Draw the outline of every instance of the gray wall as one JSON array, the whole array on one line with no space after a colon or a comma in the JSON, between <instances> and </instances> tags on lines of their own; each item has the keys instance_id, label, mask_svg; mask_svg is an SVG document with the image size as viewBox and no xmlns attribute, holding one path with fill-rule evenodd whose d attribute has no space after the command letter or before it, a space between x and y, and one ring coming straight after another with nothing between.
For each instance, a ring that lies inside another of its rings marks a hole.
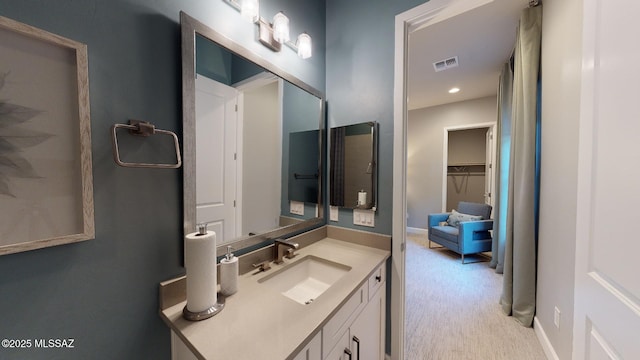
<instances>
[{"instance_id":1,"label":"gray wall","mask_svg":"<svg viewBox=\"0 0 640 360\"><path fill-rule=\"evenodd\" d=\"M327 89L328 128L372 121L379 122L378 193L378 208L375 219L375 228L357 227L353 225L353 211L348 209L340 209L339 222L331 222L332 225L353 228L387 234L392 233L392 190L393 152L393 97L395 16L426 1L420 0L327 0L327 51L326 55L327 73L326 83ZM324 203L329 203L326 195Z\"/></svg>"},{"instance_id":2,"label":"gray wall","mask_svg":"<svg viewBox=\"0 0 640 360\"><path fill-rule=\"evenodd\" d=\"M407 168L407 206L408 218L407 223L409 227L427 229L427 214L432 213L438 213L442 211L442 184L444 127L465 125L480 123L495 122L497 115L496 104L497 100L495 96L482 98L409 111L408 120L408 134L407 145L408 149Z\"/></svg>"},{"instance_id":3,"label":"gray wall","mask_svg":"<svg viewBox=\"0 0 640 360\"><path fill-rule=\"evenodd\" d=\"M151 121L161 128L181 132L181 108L179 11L183 10L322 91L325 87L325 6L323 1L262 0L262 13L269 17L282 9L289 15L294 34L307 30L314 40L314 57L303 61L289 48L275 54L255 41L255 28L241 20L239 13L221 1L122 0L102 1L91 0L81 1L61 0L53 2L30 0L8 0L0 2L0 15L14 19L84 43L88 45L91 110L96 239L84 242L0 257L0 334L3 339L75 338L75 348L62 350L45 349L17 350L0 349L1 359L170 359L169 330L158 317L157 283L183 273L181 263L182 233L182 170L131 169L117 167L112 158L109 129L112 124L134 118Z\"/></svg>"},{"instance_id":4,"label":"gray wall","mask_svg":"<svg viewBox=\"0 0 640 360\"><path fill-rule=\"evenodd\" d=\"M578 136L580 108L580 97L582 17L575 14L582 14L582 0L546 0L543 7L542 52L542 124L540 204L536 317L560 359L570 359L572 354L573 326L574 281L576 235L578 144ZM553 321L555 305L561 310L560 330L555 328Z\"/></svg>"},{"instance_id":5,"label":"gray wall","mask_svg":"<svg viewBox=\"0 0 640 360\"><path fill-rule=\"evenodd\" d=\"M447 160L449 165L466 164L484 164L486 161L486 137L487 128L479 128L475 129L468 129L453 131L449 131L448 150ZM497 113L495 113L493 118L497 117ZM491 97L495 100L495 97Z\"/></svg>"}]
</instances>

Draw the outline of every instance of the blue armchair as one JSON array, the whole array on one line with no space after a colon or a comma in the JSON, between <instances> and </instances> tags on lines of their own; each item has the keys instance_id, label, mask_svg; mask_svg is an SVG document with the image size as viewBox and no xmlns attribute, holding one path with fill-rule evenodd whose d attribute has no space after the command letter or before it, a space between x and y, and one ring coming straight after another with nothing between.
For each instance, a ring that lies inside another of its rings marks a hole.
<instances>
[{"instance_id":1,"label":"blue armchair","mask_svg":"<svg viewBox=\"0 0 640 360\"><path fill-rule=\"evenodd\" d=\"M465 255L491 251L492 245L492 239L490 231L493 227L493 220L490 219L492 207L490 205L484 204L465 202L459 202L457 210L458 213L475 216L480 220L465 221L465 216L459 223L453 222L449 218L451 213L428 214L428 231L429 245L430 249L432 241L447 248L461 255L463 265Z\"/></svg>"}]
</instances>

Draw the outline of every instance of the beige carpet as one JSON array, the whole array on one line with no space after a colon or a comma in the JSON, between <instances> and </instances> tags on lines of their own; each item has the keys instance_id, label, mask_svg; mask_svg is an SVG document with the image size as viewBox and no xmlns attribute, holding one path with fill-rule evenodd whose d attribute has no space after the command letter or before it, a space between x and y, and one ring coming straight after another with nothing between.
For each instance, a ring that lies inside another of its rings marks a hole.
<instances>
[{"instance_id":1,"label":"beige carpet","mask_svg":"<svg viewBox=\"0 0 640 360\"><path fill-rule=\"evenodd\" d=\"M484 262L462 265L458 254L442 249L429 249L426 236L409 234L407 241L406 270L405 360L450 360L502 359L507 360L546 359L543 351L532 328L523 327L502 312L499 302L502 286L502 275L497 274ZM481 259L480 257L466 256L465 261Z\"/></svg>"}]
</instances>

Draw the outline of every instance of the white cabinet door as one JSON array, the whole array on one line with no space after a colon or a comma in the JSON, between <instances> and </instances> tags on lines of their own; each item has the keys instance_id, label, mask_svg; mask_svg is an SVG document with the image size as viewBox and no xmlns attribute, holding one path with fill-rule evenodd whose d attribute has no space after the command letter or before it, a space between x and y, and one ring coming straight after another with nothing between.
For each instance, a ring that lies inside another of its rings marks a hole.
<instances>
[{"instance_id":1,"label":"white cabinet door","mask_svg":"<svg viewBox=\"0 0 640 360\"><path fill-rule=\"evenodd\" d=\"M321 356L322 348L321 342L322 336L321 337L322 332L318 332L308 345L306 345L292 360L321 360Z\"/></svg>"},{"instance_id":2,"label":"white cabinet door","mask_svg":"<svg viewBox=\"0 0 640 360\"><path fill-rule=\"evenodd\" d=\"M584 0L583 25L582 109L580 122L578 188L574 331L573 359L640 359L640 282L638 278L640 263L637 258L640 248L638 237L638 204L640 200L640 140L640 111L637 86L640 81L640 43L637 38L640 28L636 13L640 12L640 3L633 1L611 0Z\"/></svg>"},{"instance_id":3,"label":"white cabinet door","mask_svg":"<svg viewBox=\"0 0 640 360\"><path fill-rule=\"evenodd\" d=\"M385 298L384 281L362 312L350 327L350 346L353 356L353 360L382 360L384 357L384 341L385 329L384 324Z\"/></svg>"},{"instance_id":4,"label":"white cabinet door","mask_svg":"<svg viewBox=\"0 0 640 360\"><path fill-rule=\"evenodd\" d=\"M368 301L368 293L369 285L366 283L360 287L360 288L334 315L324 326L322 331L323 335L322 346L323 350L323 354L327 354L333 351L336 346L343 338L345 333L356 317L360 314L361 310L365 307ZM348 339L346 345L348 348Z\"/></svg>"},{"instance_id":5,"label":"white cabinet door","mask_svg":"<svg viewBox=\"0 0 640 360\"><path fill-rule=\"evenodd\" d=\"M171 334L171 360L197 360L196 356L195 356L182 340L178 337L172 329Z\"/></svg>"},{"instance_id":6,"label":"white cabinet door","mask_svg":"<svg viewBox=\"0 0 640 360\"><path fill-rule=\"evenodd\" d=\"M353 354L349 348L349 330L347 329L340 337L337 343L333 349L328 354L324 356L324 360L354 360Z\"/></svg>"}]
</instances>

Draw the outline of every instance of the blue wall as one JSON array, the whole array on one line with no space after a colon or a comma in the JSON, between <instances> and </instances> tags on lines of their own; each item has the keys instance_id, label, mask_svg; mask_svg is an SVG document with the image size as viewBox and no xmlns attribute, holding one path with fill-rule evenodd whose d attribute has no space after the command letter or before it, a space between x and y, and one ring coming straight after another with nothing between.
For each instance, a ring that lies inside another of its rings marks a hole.
<instances>
[{"instance_id":1,"label":"blue wall","mask_svg":"<svg viewBox=\"0 0 640 360\"><path fill-rule=\"evenodd\" d=\"M308 31L314 39L314 57L302 61L288 48L281 53L273 53L255 41L255 27L241 20L239 13L220 0L192 0L188 1L152 0L73 1L3 0L0 4L0 15L14 19L84 43L88 45L96 235L94 240L0 257L0 338L18 339L51 338L75 338L74 349L0 349L0 359L170 359L169 331L158 316L157 288L159 282L181 274L182 214L182 170L129 169L117 167L112 158L109 130L111 124L133 118L151 121L161 128L181 133L181 107L179 11L183 10L320 90L325 91L325 1L303 0L262 0L262 14L269 17L282 9L290 16L293 33Z\"/></svg>"},{"instance_id":2,"label":"blue wall","mask_svg":"<svg viewBox=\"0 0 640 360\"><path fill-rule=\"evenodd\" d=\"M387 234L392 233L393 106L395 16L426 1L422 0L349 0L327 0L326 27L327 31L326 78L328 121L328 128L371 121L379 122L378 191L378 208L375 219L375 228L353 226L352 210L340 209L339 223L331 222L329 224Z\"/></svg>"},{"instance_id":3,"label":"blue wall","mask_svg":"<svg viewBox=\"0 0 640 360\"><path fill-rule=\"evenodd\" d=\"M326 27L327 45L326 50L327 128L371 121L379 122L378 153L378 210L375 217L375 228L360 227L353 225L353 212L349 209L340 209L338 222L328 222L333 225L387 234L392 234L393 178L393 123L395 16L427 1L420 0L352 0L348 1L336 0L327 0ZM391 282L387 281L386 353L390 353L390 330ZM387 261L387 274L391 274L391 262ZM328 195L325 195L325 203L329 203Z\"/></svg>"},{"instance_id":4,"label":"blue wall","mask_svg":"<svg viewBox=\"0 0 640 360\"><path fill-rule=\"evenodd\" d=\"M113 123L135 118L151 121L161 128L181 132L179 10L184 11L327 94L328 127L371 121L379 121L379 210L376 215L376 232L390 234L392 221L393 94L394 16L424 2L420 0L329 0L325 1L303 0L261 0L261 15L268 17L283 9L291 19L292 35L306 30L314 39L314 57L303 61L287 48L280 53L273 53L255 41L255 28L242 21L238 13L220 0L191 0L178 2L169 0L56 1L52 3L35 0L5 0L0 3L0 15L88 44L91 106L96 224L96 240L0 257L0 338L41 338L74 337L77 343L74 350L12 351L0 348L0 358L50 358L56 356L67 359L169 359L169 332L157 315L157 283L184 272L179 264L182 230L182 172L177 170L128 169L116 167L112 159L108 130ZM351 213L341 210L339 226L353 227Z\"/></svg>"},{"instance_id":5,"label":"blue wall","mask_svg":"<svg viewBox=\"0 0 640 360\"><path fill-rule=\"evenodd\" d=\"M196 73L204 76L216 81L230 86L236 83L249 78L265 71L263 68L235 54L203 36L198 34L196 37L195 51L196 55Z\"/></svg>"}]
</instances>

